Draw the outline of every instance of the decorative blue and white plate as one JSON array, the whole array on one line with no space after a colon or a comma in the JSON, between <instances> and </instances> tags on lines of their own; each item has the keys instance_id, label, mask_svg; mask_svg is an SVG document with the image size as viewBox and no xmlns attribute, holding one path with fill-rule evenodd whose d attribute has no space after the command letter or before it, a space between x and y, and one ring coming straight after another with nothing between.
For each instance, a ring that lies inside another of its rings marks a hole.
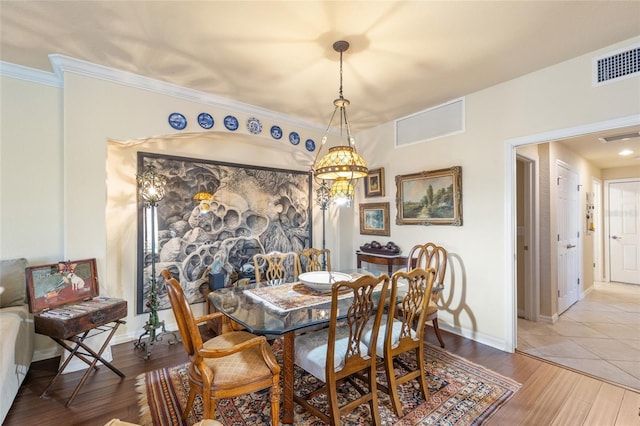
<instances>
[{"instance_id":1,"label":"decorative blue and white plate","mask_svg":"<svg viewBox=\"0 0 640 426\"><path fill-rule=\"evenodd\" d=\"M282 129L279 126L275 125L271 127L270 132L271 135L274 139L279 140L283 135Z\"/></svg>"},{"instance_id":2,"label":"decorative blue and white plate","mask_svg":"<svg viewBox=\"0 0 640 426\"><path fill-rule=\"evenodd\" d=\"M300 142L300 137L298 133L296 132L291 132L289 135L289 139L290 143L294 145L298 145Z\"/></svg>"},{"instance_id":3,"label":"decorative blue and white plate","mask_svg":"<svg viewBox=\"0 0 640 426\"><path fill-rule=\"evenodd\" d=\"M259 119L258 119L254 117L250 117L247 121L247 128L250 133L255 134L260 134L262 130L262 125Z\"/></svg>"},{"instance_id":4,"label":"decorative blue and white plate","mask_svg":"<svg viewBox=\"0 0 640 426\"><path fill-rule=\"evenodd\" d=\"M185 128L187 124L187 121L184 115L180 114L181 113L173 112L175 113L171 113L168 117L168 121L171 127L177 130L181 130Z\"/></svg>"},{"instance_id":5,"label":"decorative blue and white plate","mask_svg":"<svg viewBox=\"0 0 640 426\"><path fill-rule=\"evenodd\" d=\"M233 115L229 115L224 118L224 124L227 129L231 131L234 131L238 129L239 123L236 117L232 116Z\"/></svg>"},{"instance_id":6,"label":"decorative blue and white plate","mask_svg":"<svg viewBox=\"0 0 640 426\"><path fill-rule=\"evenodd\" d=\"M313 152L315 149L316 148L315 143L312 139L307 139L305 143L305 146L307 150Z\"/></svg>"},{"instance_id":7,"label":"decorative blue and white plate","mask_svg":"<svg viewBox=\"0 0 640 426\"><path fill-rule=\"evenodd\" d=\"M200 126L204 129L210 129L213 127L214 123L213 117L209 114L204 112L198 115L198 122Z\"/></svg>"}]
</instances>

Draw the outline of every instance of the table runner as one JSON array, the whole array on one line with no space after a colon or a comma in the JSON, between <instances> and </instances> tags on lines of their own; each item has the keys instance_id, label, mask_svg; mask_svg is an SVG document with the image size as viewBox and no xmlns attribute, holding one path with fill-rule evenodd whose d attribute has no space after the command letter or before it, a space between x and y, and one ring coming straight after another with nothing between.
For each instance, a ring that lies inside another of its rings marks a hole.
<instances>
[{"instance_id":1,"label":"table runner","mask_svg":"<svg viewBox=\"0 0 640 426\"><path fill-rule=\"evenodd\" d=\"M292 283L286 283L275 286L269 286L244 290L246 294L264 303L272 309L283 312L291 311L297 309L331 302L331 292L320 293L310 289L300 282L294 282ZM339 299L352 297L351 292L347 292L338 296ZM352 273L351 276L355 279L363 275L358 273Z\"/></svg>"}]
</instances>

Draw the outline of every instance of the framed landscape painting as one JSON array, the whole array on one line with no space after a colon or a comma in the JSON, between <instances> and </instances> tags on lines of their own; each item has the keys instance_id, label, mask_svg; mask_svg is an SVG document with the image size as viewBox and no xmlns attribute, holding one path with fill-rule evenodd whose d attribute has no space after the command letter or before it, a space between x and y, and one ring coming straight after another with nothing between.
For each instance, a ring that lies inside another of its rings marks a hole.
<instances>
[{"instance_id":1,"label":"framed landscape painting","mask_svg":"<svg viewBox=\"0 0 640 426\"><path fill-rule=\"evenodd\" d=\"M449 168L396 176L397 196L396 194L397 214L396 224L401 225L409 225L413 224L424 225L443 225L462 226L461 166L456 166Z\"/></svg>"},{"instance_id":2,"label":"framed landscape painting","mask_svg":"<svg viewBox=\"0 0 640 426\"><path fill-rule=\"evenodd\" d=\"M390 236L389 202L385 203L372 203L360 204L360 213L359 217L360 221L360 234L367 235L373 235Z\"/></svg>"}]
</instances>

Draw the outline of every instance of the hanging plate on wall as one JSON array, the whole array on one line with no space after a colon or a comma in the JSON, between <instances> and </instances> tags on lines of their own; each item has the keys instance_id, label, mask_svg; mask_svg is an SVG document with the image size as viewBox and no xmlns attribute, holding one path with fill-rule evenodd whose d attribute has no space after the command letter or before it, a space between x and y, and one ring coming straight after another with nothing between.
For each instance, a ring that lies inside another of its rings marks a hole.
<instances>
[{"instance_id":1,"label":"hanging plate on wall","mask_svg":"<svg viewBox=\"0 0 640 426\"><path fill-rule=\"evenodd\" d=\"M204 112L198 115L198 122L200 126L204 129L210 129L213 127L214 123L213 117L209 114Z\"/></svg>"},{"instance_id":2,"label":"hanging plate on wall","mask_svg":"<svg viewBox=\"0 0 640 426\"><path fill-rule=\"evenodd\" d=\"M171 113L168 117L168 121L171 127L177 130L181 130L185 128L187 124L187 121L184 115L180 114L181 113L173 112L175 113Z\"/></svg>"},{"instance_id":3,"label":"hanging plate on wall","mask_svg":"<svg viewBox=\"0 0 640 426\"><path fill-rule=\"evenodd\" d=\"M231 131L234 131L238 129L238 125L239 125L237 118L231 115L229 115L224 118L224 124L227 129Z\"/></svg>"},{"instance_id":4,"label":"hanging plate on wall","mask_svg":"<svg viewBox=\"0 0 640 426\"><path fill-rule=\"evenodd\" d=\"M256 117L252 117L247 120L247 128L250 133L255 134L260 134L262 130L262 125L259 119L255 118Z\"/></svg>"},{"instance_id":5,"label":"hanging plate on wall","mask_svg":"<svg viewBox=\"0 0 640 426\"><path fill-rule=\"evenodd\" d=\"M289 135L289 139L290 143L294 145L298 145L300 142L300 137L298 133L296 132L291 132Z\"/></svg>"},{"instance_id":6,"label":"hanging plate on wall","mask_svg":"<svg viewBox=\"0 0 640 426\"><path fill-rule=\"evenodd\" d=\"M270 132L271 135L274 139L279 140L283 136L283 132L281 128L279 126L275 125L271 127Z\"/></svg>"}]
</instances>

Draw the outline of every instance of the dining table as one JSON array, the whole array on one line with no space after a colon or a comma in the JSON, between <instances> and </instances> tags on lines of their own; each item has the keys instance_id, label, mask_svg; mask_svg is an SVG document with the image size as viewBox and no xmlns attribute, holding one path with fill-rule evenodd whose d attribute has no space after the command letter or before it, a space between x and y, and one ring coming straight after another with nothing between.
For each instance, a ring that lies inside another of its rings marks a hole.
<instances>
[{"instance_id":1,"label":"dining table","mask_svg":"<svg viewBox=\"0 0 640 426\"><path fill-rule=\"evenodd\" d=\"M276 284L264 282L217 289L209 293L208 297L214 308L245 328L249 332L259 335L283 339L282 370L282 424L292 424L294 419L294 364L295 336L300 333L328 325L330 320L331 304L331 293L315 291L300 281ZM352 302L352 294L339 295L338 304L338 317L344 317ZM340 272L347 273L354 279L364 274L378 276L381 272L373 270L354 269Z\"/></svg>"}]
</instances>

